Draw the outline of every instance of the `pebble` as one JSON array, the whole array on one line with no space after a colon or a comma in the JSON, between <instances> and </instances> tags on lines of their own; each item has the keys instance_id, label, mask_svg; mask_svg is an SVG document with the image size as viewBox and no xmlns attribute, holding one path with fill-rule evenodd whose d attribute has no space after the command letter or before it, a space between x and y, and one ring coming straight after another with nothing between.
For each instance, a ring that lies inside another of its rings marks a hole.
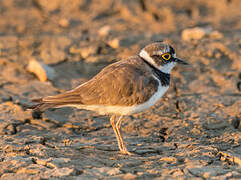
<instances>
[{"instance_id":1,"label":"pebble","mask_svg":"<svg viewBox=\"0 0 241 180\"><path fill-rule=\"evenodd\" d=\"M177 161L178 160L174 157L163 157L159 160L164 161L170 164L172 163L176 163Z\"/></svg>"},{"instance_id":2,"label":"pebble","mask_svg":"<svg viewBox=\"0 0 241 180\"><path fill-rule=\"evenodd\" d=\"M47 81L47 79L52 80L56 77L56 73L54 69L36 60L36 59L33 58L29 60L29 63L27 67L27 70L32 73L36 75L39 80L43 82Z\"/></svg>"},{"instance_id":3,"label":"pebble","mask_svg":"<svg viewBox=\"0 0 241 180\"><path fill-rule=\"evenodd\" d=\"M121 173L119 169L117 168L113 168L107 171L107 173L108 175L113 176Z\"/></svg>"},{"instance_id":4,"label":"pebble","mask_svg":"<svg viewBox=\"0 0 241 180\"><path fill-rule=\"evenodd\" d=\"M36 3L42 8L46 11L52 11L56 10L59 6L59 2L58 1L54 1L42 0L36 0Z\"/></svg>"},{"instance_id":5,"label":"pebble","mask_svg":"<svg viewBox=\"0 0 241 180\"><path fill-rule=\"evenodd\" d=\"M108 43L111 47L115 49L120 47L120 40L117 38L114 39L109 41Z\"/></svg>"},{"instance_id":6,"label":"pebble","mask_svg":"<svg viewBox=\"0 0 241 180\"><path fill-rule=\"evenodd\" d=\"M101 27L98 32L99 35L101 36L105 36L109 35L110 31L111 31L111 27L107 25L102 27Z\"/></svg>"},{"instance_id":7,"label":"pebble","mask_svg":"<svg viewBox=\"0 0 241 180\"><path fill-rule=\"evenodd\" d=\"M185 41L196 40L200 39L204 37L206 33L204 29L203 28L195 27L196 28L191 28L183 30L182 33L182 39Z\"/></svg>"},{"instance_id":8,"label":"pebble","mask_svg":"<svg viewBox=\"0 0 241 180\"><path fill-rule=\"evenodd\" d=\"M119 168L103 167L99 167L101 168L91 168L90 170L90 167L87 171L87 169L84 171L82 179L83 177L94 176L99 176L97 177L106 176L114 176L122 173L121 172L119 169Z\"/></svg>"},{"instance_id":9,"label":"pebble","mask_svg":"<svg viewBox=\"0 0 241 180\"><path fill-rule=\"evenodd\" d=\"M69 22L68 19L64 18L62 18L61 20L60 18L59 24L60 26L65 28L69 26Z\"/></svg>"},{"instance_id":10,"label":"pebble","mask_svg":"<svg viewBox=\"0 0 241 180\"><path fill-rule=\"evenodd\" d=\"M79 50L79 51L81 55L84 59L90 56L95 54L97 50L97 47L91 46L87 47L84 47L80 49Z\"/></svg>"},{"instance_id":11,"label":"pebble","mask_svg":"<svg viewBox=\"0 0 241 180\"><path fill-rule=\"evenodd\" d=\"M123 178L123 179L127 180L136 179L136 175L129 173L128 173L124 175Z\"/></svg>"},{"instance_id":12,"label":"pebble","mask_svg":"<svg viewBox=\"0 0 241 180\"><path fill-rule=\"evenodd\" d=\"M185 41L196 40L202 39L203 37L207 36L213 39L219 39L223 37L223 34L215 30L214 32L212 29L213 28L207 27L203 28L199 27L196 27L192 28L185 29L182 31L182 35L181 35L183 40Z\"/></svg>"},{"instance_id":13,"label":"pebble","mask_svg":"<svg viewBox=\"0 0 241 180\"><path fill-rule=\"evenodd\" d=\"M54 158L52 161L47 164L48 165L52 166L53 167L57 167L55 168L63 166L65 164L70 162L70 158Z\"/></svg>"},{"instance_id":14,"label":"pebble","mask_svg":"<svg viewBox=\"0 0 241 180\"><path fill-rule=\"evenodd\" d=\"M73 168L69 168L66 167L62 168L56 168L53 173L53 175L57 177L68 176L74 173L74 169Z\"/></svg>"},{"instance_id":15,"label":"pebble","mask_svg":"<svg viewBox=\"0 0 241 180\"><path fill-rule=\"evenodd\" d=\"M214 31L210 33L210 37L214 39L219 39L223 38L223 34L218 31Z\"/></svg>"}]
</instances>

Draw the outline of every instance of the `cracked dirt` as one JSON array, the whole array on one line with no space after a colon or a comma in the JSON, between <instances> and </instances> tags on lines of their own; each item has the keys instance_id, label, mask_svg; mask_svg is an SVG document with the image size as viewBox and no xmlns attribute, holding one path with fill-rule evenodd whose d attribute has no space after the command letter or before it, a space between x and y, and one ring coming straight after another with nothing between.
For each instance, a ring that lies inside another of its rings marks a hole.
<instances>
[{"instance_id":1,"label":"cracked dirt","mask_svg":"<svg viewBox=\"0 0 241 180\"><path fill-rule=\"evenodd\" d=\"M185 0L181 1L135 0L131 1L123 0L118 1L110 0L0 0L0 138L0 179L145 179L241 179L241 58L241 17L239 0ZM25 109L31 103L30 99L59 93L72 88L88 80L107 65L137 53L146 44L163 39L169 41L176 49L177 55L190 63L191 67L178 66L173 70L171 85L167 93L155 106L145 112L126 117L122 129L127 148L136 155L130 156L120 155L115 137L107 116L100 116L96 113L72 108L51 109L43 114L40 119L32 117L31 111ZM53 80L42 82L27 70L28 63L33 58L54 69L56 76ZM195 27L203 28L204 34L196 34L184 37L182 32L186 29Z\"/></svg>"}]
</instances>

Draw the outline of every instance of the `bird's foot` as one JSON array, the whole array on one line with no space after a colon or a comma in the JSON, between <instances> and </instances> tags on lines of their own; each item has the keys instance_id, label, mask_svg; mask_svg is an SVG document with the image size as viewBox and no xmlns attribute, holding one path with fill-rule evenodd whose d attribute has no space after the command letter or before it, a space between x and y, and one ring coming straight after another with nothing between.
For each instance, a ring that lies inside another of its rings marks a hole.
<instances>
[{"instance_id":1,"label":"bird's foot","mask_svg":"<svg viewBox=\"0 0 241 180\"><path fill-rule=\"evenodd\" d=\"M134 154L130 152L124 147L125 148L121 149L121 153L124 155L134 155Z\"/></svg>"}]
</instances>

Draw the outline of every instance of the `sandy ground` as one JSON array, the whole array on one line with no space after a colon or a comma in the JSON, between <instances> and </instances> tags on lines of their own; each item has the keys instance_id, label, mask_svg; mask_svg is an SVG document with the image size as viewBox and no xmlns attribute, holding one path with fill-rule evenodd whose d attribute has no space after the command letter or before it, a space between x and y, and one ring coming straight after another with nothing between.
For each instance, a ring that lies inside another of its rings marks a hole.
<instances>
[{"instance_id":1,"label":"sandy ground","mask_svg":"<svg viewBox=\"0 0 241 180\"><path fill-rule=\"evenodd\" d=\"M241 5L239 0L184 0L180 1L158 0L123 0L117 1L109 0L0 0L0 7L0 175L1 179L155 179L241 179L241 57ZM167 94L152 108L145 112L131 116L125 118L122 129L128 149L136 155L130 156L124 156L119 153L115 137L107 116L100 116L95 113L71 108L53 109L44 113L41 119L32 118L31 111L25 110L26 106L31 104L30 99L59 93L85 82L107 65L127 57L138 53L139 49L148 43L163 39L169 41L177 50L177 55L190 63L192 67L177 66L172 73L172 82ZM42 83L35 75L27 72L27 65L31 59L35 59L53 68L56 72L56 78ZM183 31L194 27L198 27L208 30L203 36L189 40L183 37Z\"/></svg>"}]
</instances>

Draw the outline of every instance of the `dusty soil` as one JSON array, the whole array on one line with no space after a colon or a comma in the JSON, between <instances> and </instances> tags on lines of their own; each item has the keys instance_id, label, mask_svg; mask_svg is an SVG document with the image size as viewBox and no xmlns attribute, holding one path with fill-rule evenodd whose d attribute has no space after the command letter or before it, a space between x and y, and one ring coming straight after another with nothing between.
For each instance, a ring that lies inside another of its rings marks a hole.
<instances>
[{"instance_id":1,"label":"dusty soil","mask_svg":"<svg viewBox=\"0 0 241 180\"><path fill-rule=\"evenodd\" d=\"M123 0L118 1L110 0L0 0L0 166L0 179L138 179L241 179L241 67L241 15L240 11L241 5L239 0L187 0L177 1L163 0L135 0L131 1ZM136 155L126 156L119 154L115 137L107 116L100 116L96 113L70 108L50 110L43 114L42 119L34 119L25 107L31 104L30 99L43 96L56 94L85 82L107 65L137 53L147 43L163 39L169 41L177 50L177 55L192 64L192 67L177 66L172 73L172 82L167 94L152 108L148 111L125 118L122 128L128 149ZM56 79L42 83L32 74L27 71L28 61L34 58L53 68L57 74ZM198 39L183 41L182 36L183 30L194 27L209 28L216 32L211 35L206 35Z\"/></svg>"}]
</instances>

